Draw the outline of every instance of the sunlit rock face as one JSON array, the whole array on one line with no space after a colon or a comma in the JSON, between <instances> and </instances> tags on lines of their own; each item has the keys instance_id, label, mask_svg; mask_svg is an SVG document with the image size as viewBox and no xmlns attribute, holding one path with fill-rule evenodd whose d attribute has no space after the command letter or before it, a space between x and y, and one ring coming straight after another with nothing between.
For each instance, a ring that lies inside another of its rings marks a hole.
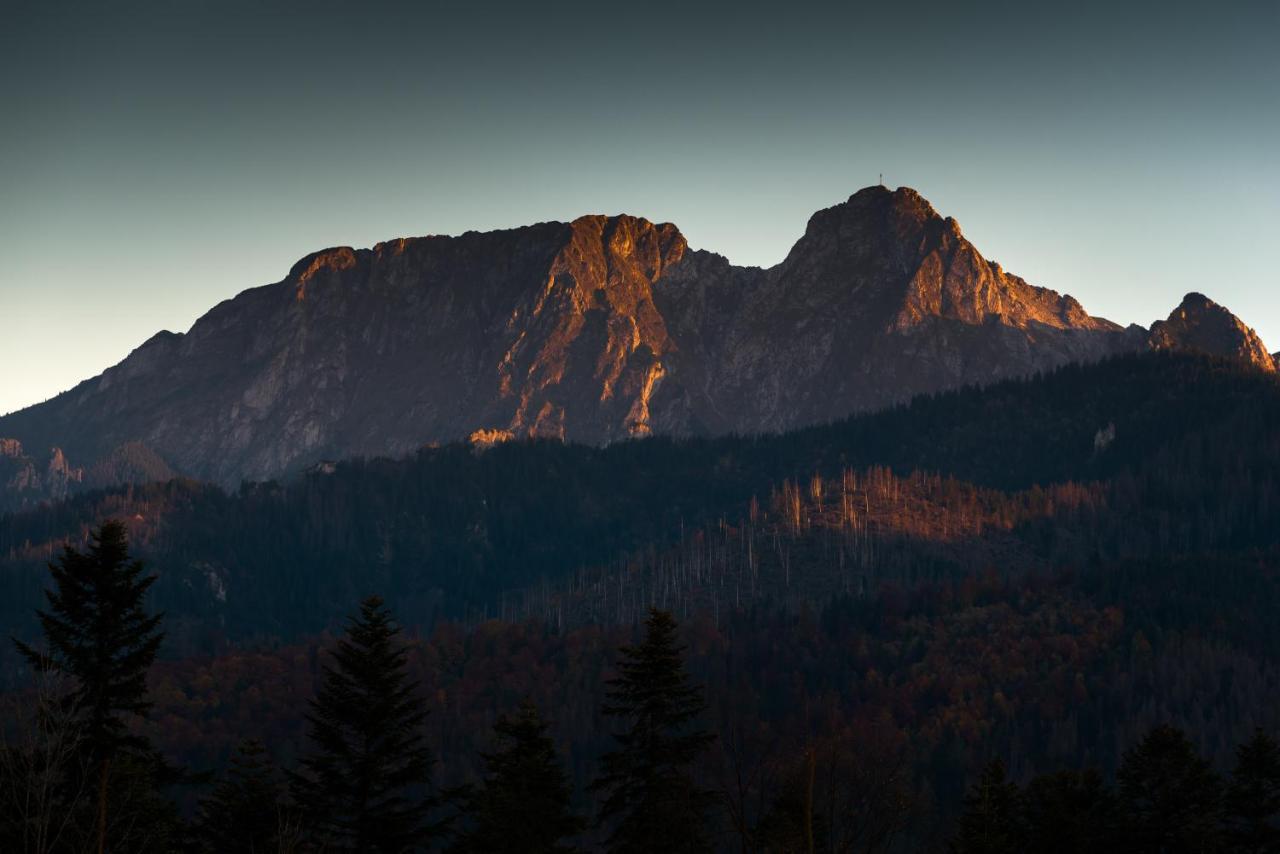
<instances>
[{"instance_id":1,"label":"sunlit rock face","mask_svg":"<svg viewBox=\"0 0 1280 854\"><path fill-rule=\"evenodd\" d=\"M873 187L815 215L786 259L771 269L735 267L719 255L690 249L676 227L627 216L593 216L505 231L395 240L367 249L336 248L307 256L276 284L255 288L215 307L186 334L159 333L113 368L46 403L0 419L0 434L45 447L57 445L82 464L114 456L124 461L101 471L127 471L130 478L168 470L229 484L290 474L317 462L359 455L400 455L426 444L469 439L479 446L527 435L599 444L642 435L778 430L824 421L960 384L984 382L1148 346L1148 331L1092 317L1073 299L1029 284L988 261L916 192ZM1199 346L1200 337L1179 333L1158 346Z\"/></svg>"},{"instance_id":2,"label":"sunlit rock face","mask_svg":"<svg viewBox=\"0 0 1280 854\"><path fill-rule=\"evenodd\" d=\"M69 464L63 452L58 447L51 448L45 457L29 454L17 439L0 438L0 512L34 505L44 501L59 500L75 490L84 479L84 471Z\"/></svg>"},{"instance_id":3,"label":"sunlit rock face","mask_svg":"<svg viewBox=\"0 0 1280 854\"><path fill-rule=\"evenodd\" d=\"M1153 323L1150 334L1150 345L1155 349L1173 349L1195 351L1239 359L1268 372L1277 371L1276 357L1269 353L1256 333L1228 310L1199 293L1189 293L1166 320Z\"/></svg>"},{"instance_id":4,"label":"sunlit rock face","mask_svg":"<svg viewBox=\"0 0 1280 854\"><path fill-rule=\"evenodd\" d=\"M653 286L684 253L687 245L675 227L624 216L592 217L507 231L391 241L367 250L331 249L303 258L280 283L247 291L211 309L186 335L159 333L114 368L47 403L0 420L18 436L64 436L73 459L94 459L121 442L140 441L184 473L229 484L281 475L318 460L360 455L402 454L429 442L499 435L540 435L600 443L651 432L649 402L663 379L663 359L673 345L653 301Z\"/></svg>"}]
</instances>

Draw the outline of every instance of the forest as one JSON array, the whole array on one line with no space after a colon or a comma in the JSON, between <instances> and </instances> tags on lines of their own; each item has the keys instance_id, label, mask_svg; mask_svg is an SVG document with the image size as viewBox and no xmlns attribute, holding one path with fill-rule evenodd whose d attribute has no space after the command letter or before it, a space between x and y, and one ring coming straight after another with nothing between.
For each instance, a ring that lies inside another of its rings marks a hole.
<instances>
[{"instance_id":1,"label":"forest","mask_svg":"<svg viewBox=\"0 0 1280 854\"><path fill-rule=\"evenodd\" d=\"M338 461L280 483L246 483L236 493L181 479L101 490L0 518L0 609L17 642L0 654L6 696L6 775L45 773L51 801L78 795L62 844L92 846L103 756L128 756L121 785L146 806L156 850L219 850L212 827L246 805L270 803L271 811L227 825L263 829L250 850L514 850L499 819L517 814L510 775L536 772L557 805L523 806L550 821L545 850L900 851L1276 850L1280 781L1273 738L1280 730L1280 637L1271 616L1280 596L1280 391L1275 377L1207 357L1151 353L918 399L907 405L785 435L641 440L598 448L543 442L425 448L410 459ZM49 721L80 725L72 655L51 673L48 589L101 546L100 525L112 518L133 561L137 616L156 636L131 696L98 735L76 734L56 774L34 760L33 740L54 738ZM356 689L361 632L376 624L397 695L404 739L390 754L422 759L378 787L404 813L408 836L375 845L351 827L318 827L315 815L338 814L342 725L324 722ZM642 675L668 687L668 725L634 738ZM660 677L633 658L654 638L655 619L663 622ZM686 792L676 805L645 800L646 785ZM655 828L684 828L678 841L642 837ZM632 779L642 768L664 777L664 786ZM644 743L664 759L626 753Z\"/></svg>"}]
</instances>

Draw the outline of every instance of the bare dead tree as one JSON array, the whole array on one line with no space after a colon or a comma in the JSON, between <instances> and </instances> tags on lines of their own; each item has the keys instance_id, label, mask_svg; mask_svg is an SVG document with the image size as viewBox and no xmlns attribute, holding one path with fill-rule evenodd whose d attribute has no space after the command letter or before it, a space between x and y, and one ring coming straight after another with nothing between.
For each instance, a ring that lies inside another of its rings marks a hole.
<instances>
[{"instance_id":1,"label":"bare dead tree","mask_svg":"<svg viewBox=\"0 0 1280 854\"><path fill-rule=\"evenodd\" d=\"M761 817L768 808L775 795L779 767L776 738L760 733L749 733L743 725L730 722L718 740L715 759L715 771L718 778L718 787L731 833L737 837L739 850L744 854L757 851L756 828Z\"/></svg>"},{"instance_id":2,"label":"bare dead tree","mask_svg":"<svg viewBox=\"0 0 1280 854\"><path fill-rule=\"evenodd\" d=\"M93 795L87 783L93 778L86 764L82 732L66 698L69 690L67 677L49 672L39 673L31 692L8 697L0 721L0 825L9 843L25 853L40 854L60 849L72 835L74 819L91 805Z\"/></svg>"}]
</instances>

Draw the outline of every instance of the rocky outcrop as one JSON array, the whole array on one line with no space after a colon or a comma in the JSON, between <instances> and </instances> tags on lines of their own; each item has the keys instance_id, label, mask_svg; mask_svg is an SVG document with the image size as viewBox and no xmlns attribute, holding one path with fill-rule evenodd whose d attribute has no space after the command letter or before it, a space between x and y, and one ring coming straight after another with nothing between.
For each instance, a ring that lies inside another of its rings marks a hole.
<instances>
[{"instance_id":1,"label":"rocky outcrop","mask_svg":"<svg viewBox=\"0 0 1280 854\"><path fill-rule=\"evenodd\" d=\"M0 512L19 509L46 501L58 500L77 490L84 479L84 470L69 464L62 450L56 447L50 449L47 459L42 460L27 453L19 440L0 438Z\"/></svg>"},{"instance_id":2,"label":"rocky outcrop","mask_svg":"<svg viewBox=\"0 0 1280 854\"><path fill-rule=\"evenodd\" d=\"M368 249L335 248L307 256L279 283L249 290L209 311L187 334L160 333L107 372L50 401L0 419L0 434L64 448L77 460L95 461L128 446L131 477L167 469L227 484L279 476L329 458L406 453L424 444L471 438L478 446L534 434L598 444L643 435L778 430L819 422L965 383L980 383L1148 346L1148 331L1092 317L1073 298L1031 285L984 258L955 224L911 189L871 187L814 216L785 261L770 269L735 267L717 254L691 250L676 227L627 216L593 216L505 231L394 240ZM1180 331L1158 346L1191 346L1204 336Z\"/></svg>"},{"instance_id":3,"label":"rocky outcrop","mask_svg":"<svg viewBox=\"0 0 1280 854\"><path fill-rule=\"evenodd\" d=\"M1213 355L1236 359L1253 365L1264 371L1273 372L1277 371L1277 360L1266 348L1256 333L1229 311L1201 294L1192 292L1186 295L1181 303L1167 318L1152 325L1149 338L1152 349L1173 349L1207 353Z\"/></svg>"}]
</instances>

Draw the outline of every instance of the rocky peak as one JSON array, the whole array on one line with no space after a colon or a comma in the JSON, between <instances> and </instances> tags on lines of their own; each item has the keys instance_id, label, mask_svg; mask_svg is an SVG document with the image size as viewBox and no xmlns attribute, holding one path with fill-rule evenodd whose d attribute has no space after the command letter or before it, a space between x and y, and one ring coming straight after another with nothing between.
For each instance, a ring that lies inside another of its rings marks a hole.
<instances>
[{"instance_id":1,"label":"rocky peak","mask_svg":"<svg viewBox=\"0 0 1280 854\"><path fill-rule=\"evenodd\" d=\"M1154 322L1150 330L1149 343L1152 348L1192 351L1241 360L1269 372L1277 371L1277 360L1269 353L1256 333L1228 310L1202 294L1193 292L1188 294L1166 320Z\"/></svg>"},{"instance_id":2,"label":"rocky peak","mask_svg":"<svg viewBox=\"0 0 1280 854\"><path fill-rule=\"evenodd\" d=\"M862 313L872 312L882 328L904 330L938 317L972 324L993 321L1022 329L1038 326L1117 331L1120 327L1089 315L1074 298L1030 285L984 257L965 237L956 219L942 216L916 191L905 186L894 190L879 186L862 189L843 203L816 213L778 273L783 281L816 282L857 294Z\"/></svg>"},{"instance_id":3,"label":"rocky peak","mask_svg":"<svg viewBox=\"0 0 1280 854\"><path fill-rule=\"evenodd\" d=\"M966 383L984 383L1147 346L1149 333L1090 316L1073 298L1031 285L983 257L952 220L911 189L876 186L814 214L786 259L772 268L737 267L712 252L691 250L676 226L627 215L593 215L493 232L391 239L366 250L339 246L305 256L277 283L253 288L215 306L185 334L158 334L115 367L44 404L0 418L0 433L34 446L58 446L89 466L86 481L162 477L175 472L237 486L241 480L279 477L325 459L403 454L427 444L469 439L478 447L530 435L601 444L634 436L782 430L822 422ZM64 458L22 468L41 481L69 483L75 470ZM1163 330L1168 340L1191 341L1219 321L1207 318Z\"/></svg>"}]
</instances>

